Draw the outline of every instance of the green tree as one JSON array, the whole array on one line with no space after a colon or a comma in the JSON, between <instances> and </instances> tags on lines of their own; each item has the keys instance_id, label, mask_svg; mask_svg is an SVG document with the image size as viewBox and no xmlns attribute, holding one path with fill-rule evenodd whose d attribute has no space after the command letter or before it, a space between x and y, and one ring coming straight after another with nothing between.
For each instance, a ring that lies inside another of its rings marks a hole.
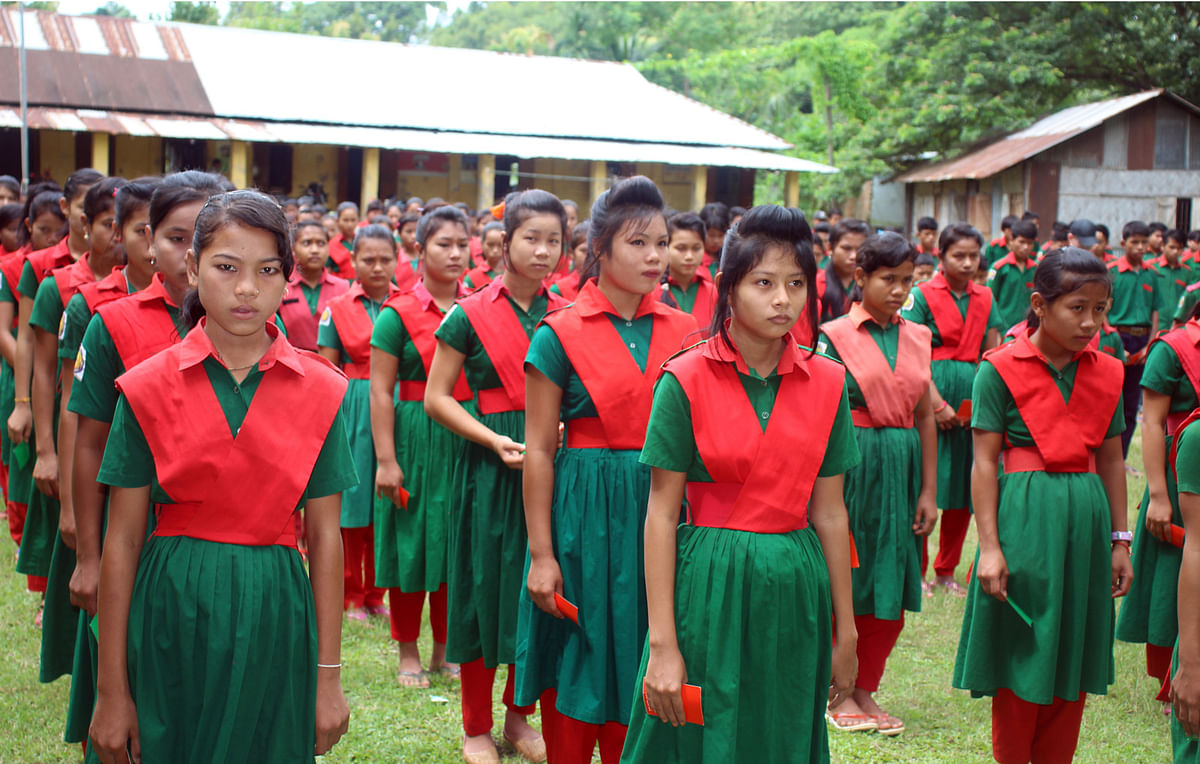
<instances>
[{"instance_id":1,"label":"green tree","mask_svg":"<svg viewBox=\"0 0 1200 764\"><path fill-rule=\"evenodd\" d=\"M215 2L189 2L177 0L171 3L168 20L174 22L216 25L220 22L219 13Z\"/></svg>"},{"instance_id":2,"label":"green tree","mask_svg":"<svg viewBox=\"0 0 1200 764\"><path fill-rule=\"evenodd\" d=\"M132 19L136 18L134 13L130 9L119 3L111 0L93 11L93 15Z\"/></svg>"}]
</instances>

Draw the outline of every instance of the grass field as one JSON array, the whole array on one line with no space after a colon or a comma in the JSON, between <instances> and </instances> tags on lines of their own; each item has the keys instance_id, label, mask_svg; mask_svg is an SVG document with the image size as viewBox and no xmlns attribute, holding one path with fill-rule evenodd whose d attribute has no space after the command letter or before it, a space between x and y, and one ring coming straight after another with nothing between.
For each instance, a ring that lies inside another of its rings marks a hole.
<instances>
[{"instance_id":1,"label":"grass field","mask_svg":"<svg viewBox=\"0 0 1200 764\"><path fill-rule=\"evenodd\" d=\"M990 703L951 689L950 683L964 600L939 594L929 601L922 613L911 615L890 662L878 698L883 706L906 722L907 732L896 739L861 733L830 733L834 762L920 762L934 764L990 761ZM343 679L352 712L349 735L322 762L460 762L461 724L457 684L437 679L429 690L403 690L393 680L398 661L384 621L364 625L347 621L344 634ZM32 626L37 597L24 591L24 581L6 564L0 572L0 731L0 764L25 764L80 761L79 747L61 743L62 722L66 710L68 679L44 686L37 682L39 634ZM1089 698L1076 761L1087 764L1170 762L1168 726L1153 697L1157 689L1145 674L1142 647L1116 643L1117 680L1107 696ZM1129 482L1130 528L1145 482L1134 477ZM976 546L973 526L959 571L963 576ZM501 725L504 711L499 702L504 676L502 671L496 683L496 718ZM1129 463L1141 467L1140 449L1136 440ZM521 761L508 748L504 762ZM421 650L428 656L428 629ZM936 545L936 531L931 542L931 557Z\"/></svg>"}]
</instances>

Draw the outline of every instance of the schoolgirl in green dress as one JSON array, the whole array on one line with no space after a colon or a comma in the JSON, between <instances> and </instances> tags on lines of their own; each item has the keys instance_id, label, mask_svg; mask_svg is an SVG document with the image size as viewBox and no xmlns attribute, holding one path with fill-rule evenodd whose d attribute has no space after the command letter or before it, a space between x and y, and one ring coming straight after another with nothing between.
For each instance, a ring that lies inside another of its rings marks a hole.
<instances>
[{"instance_id":1,"label":"schoolgirl in green dress","mask_svg":"<svg viewBox=\"0 0 1200 764\"><path fill-rule=\"evenodd\" d=\"M642 530L649 487L649 468L637 462L649 416L652 387L665 360L699 335L694 318L660 302L657 282L667 264L668 233L661 194L649 179L639 176L618 182L595 201L590 217L588 272L599 275L586 281L572 305L550 313L534 333L525 362L526 416L523 490L529 546L527 585L520 602L516 650L517 672L515 701L524 706L541 699L543 730L550 762L565 764L590 761L597 741L605 764L618 760L635 695L637 669L647 626L642 559ZM576 616L568 621L555 596L577 606ZM565 424L564 448L560 448L560 421Z\"/></svg>"},{"instance_id":2,"label":"schoolgirl in green dress","mask_svg":"<svg viewBox=\"0 0 1200 764\"><path fill-rule=\"evenodd\" d=\"M1197 764L1200 760L1200 549L1193 533L1185 537L1181 563L1178 591L1179 632L1175 652L1171 689L1172 704L1171 733L1175 764ZM1171 449L1168 469L1178 478L1178 502L1185 527L1200 528L1200 426L1196 425L1200 415L1194 411L1181 426Z\"/></svg>"},{"instance_id":3,"label":"schoolgirl in green dress","mask_svg":"<svg viewBox=\"0 0 1200 764\"><path fill-rule=\"evenodd\" d=\"M817 308L810 230L800 211L764 205L750 209L727 236L717 277L718 296L709 339L668 360L656 390L641 461L652 467L645 547L649 630L623 762L828 762L825 708L853 691L857 662L851 586L848 519L842 497L841 474L859 460L841 365L795 343L796 321L808 322L813 334ZM704 726L689 725L681 688L685 684L700 686ZM687 522L679 526L680 506L687 497ZM831 640L834 621L838 632L835 649Z\"/></svg>"},{"instance_id":4,"label":"schoolgirl in green dress","mask_svg":"<svg viewBox=\"0 0 1200 764\"><path fill-rule=\"evenodd\" d=\"M311 762L337 742L348 726L349 711L340 684L341 581L340 494L356 480L340 410L346 378L316 354L294 349L271 323L294 265L286 221L277 203L256 191L237 191L213 197L199 213L188 270L195 289L184 302L185 315L200 322L182 341L125 373L117 382L121 391L99 479L111 487L110 517L101 564L98 698L90 732L91 750L102 762L124 762L127 748L136 760L151 762ZM295 546L293 514L303 507L308 521L308 572ZM146 541L147 504L157 504L155 533Z\"/></svg>"},{"instance_id":5,"label":"schoolgirl in green dress","mask_svg":"<svg viewBox=\"0 0 1200 764\"><path fill-rule=\"evenodd\" d=\"M1129 534L1126 530L1125 475L1120 438L1123 427L1121 362L1089 346L1104 319L1112 287L1103 264L1086 250L1069 247L1050 252L1038 266L1027 333L985 355L973 389L974 459L972 497L979 537L979 548L969 589L953 679L954 687L992 698L993 756L1000 764L1067 763L1074 756L1086 693L1104 694L1113 680L1113 597L1125 595L1130 585Z\"/></svg>"}]
</instances>

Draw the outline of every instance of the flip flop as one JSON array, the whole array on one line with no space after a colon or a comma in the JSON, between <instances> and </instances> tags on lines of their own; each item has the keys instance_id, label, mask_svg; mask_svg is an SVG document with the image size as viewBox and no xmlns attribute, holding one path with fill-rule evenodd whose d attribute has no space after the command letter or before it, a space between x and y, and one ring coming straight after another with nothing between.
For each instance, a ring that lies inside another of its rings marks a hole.
<instances>
[{"instance_id":1,"label":"flip flop","mask_svg":"<svg viewBox=\"0 0 1200 764\"><path fill-rule=\"evenodd\" d=\"M433 674L435 673L443 677L457 681L461 679L461 668L451 668L448 666L443 664L435 669L430 669L429 673Z\"/></svg>"},{"instance_id":2,"label":"flip flop","mask_svg":"<svg viewBox=\"0 0 1200 764\"><path fill-rule=\"evenodd\" d=\"M869 715L870 719L875 720L877 730L879 734L887 736L895 736L900 734L906 730L903 721L887 713L877 714ZM887 722L889 719L899 723L899 726L890 727L886 729L878 725L881 722Z\"/></svg>"},{"instance_id":3,"label":"flip flop","mask_svg":"<svg viewBox=\"0 0 1200 764\"><path fill-rule=\"evenodd\" d=\"M835 729L844 732L873 731L878 729L878 723L873 716L866 714L842 712L836 713L827 711L825 716L828 723L832 725ZM843 725L843 721L850 722Z\"/></svg>"},{"instance_id":4,"label":"flip flop","mask_svg":"<svg viewBox=\"0 0 1200 764\"><path fill-rule=\"evenodd\" d=\"M399 671L397 674L397 681L400 686L407 689L425 689L430 687L429 675L425 670L415 672L407 671ZM417 680L414 682L407 682L404 680Z\"/></svg>"},{"instance_id":5,"label":"flip flop","mask_svg":"<svg viewBox=\"0 0 1200 764\"><path fill-rule=\"evenodd\" d=\"M946 593L954 595L954 596L963 597L967 595L967 590L955 581L951 581L944 584L935 585L943 589Z\"/></svg>"}]
</instances>

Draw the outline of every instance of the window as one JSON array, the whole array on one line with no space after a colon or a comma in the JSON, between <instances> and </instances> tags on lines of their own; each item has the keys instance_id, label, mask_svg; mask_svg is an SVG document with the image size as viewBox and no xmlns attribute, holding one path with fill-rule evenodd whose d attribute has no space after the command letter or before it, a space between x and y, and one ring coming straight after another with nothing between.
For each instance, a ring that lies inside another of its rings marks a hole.
<instances>
[{"instance_id":1,"label":"window","mask_svg":"<svg viewBox=\"0 0 1200 764\"><path fill-rule=\"evenodd\" d=\"M1186 169L1188 165L1187 159L1189 115L1164 101L1159 101L1156 113L1155 129L1154 164L1155 169Z\"/></svg>"}]
</instances>

